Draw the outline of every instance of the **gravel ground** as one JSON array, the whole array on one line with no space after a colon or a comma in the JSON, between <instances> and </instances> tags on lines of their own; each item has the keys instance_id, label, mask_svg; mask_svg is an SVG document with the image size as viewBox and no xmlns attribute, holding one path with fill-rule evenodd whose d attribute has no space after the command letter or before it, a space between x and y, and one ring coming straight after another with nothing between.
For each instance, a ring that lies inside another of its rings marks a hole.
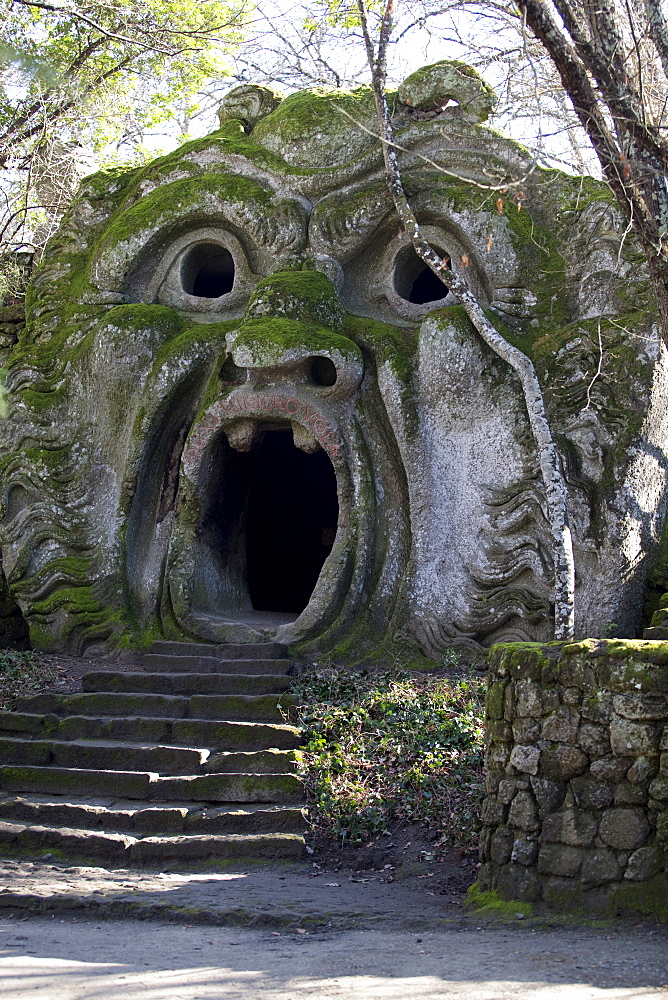
<instances>
[{"instance_id":1,"label":"gravel ground","mask_svg":"<svg viewBox=\"0 0 668 1000\"><path fill-rule=\"evenodd\" d=\"M538 929L519 924L506 928L483 926L420 933L383 929L317 933L182 926L126 921L101 922L54 917L22 921L0 920L0 989L3 1000L187 1000L426 1000L647 1000L668 997L668 950L663 932L639 928L602 931L582 928Z\"/></svg>"}]
</instances>

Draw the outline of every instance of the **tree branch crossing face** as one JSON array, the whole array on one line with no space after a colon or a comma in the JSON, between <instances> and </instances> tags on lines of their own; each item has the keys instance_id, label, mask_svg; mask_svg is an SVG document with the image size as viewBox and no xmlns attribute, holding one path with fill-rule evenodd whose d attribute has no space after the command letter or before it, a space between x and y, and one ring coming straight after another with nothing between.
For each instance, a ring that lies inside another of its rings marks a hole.
<instances>
[{"instance_id":1,"label":"tree branch crossing face","mask_svg":"<svg viewBox=\"0 0 668 1000\"><path fill-rule=\"evenodd\" d=\"M245 85L222 102L220 130L138 169L107 172L87 178L34 277L27 324L17 343L3 347L9 418L0 422L4 455L0 545L8 602L17 602L37 646L76 651L182 636L213 642L281 641L311 655L324 651L355 660L384 644L398 655L440 657L448 646L551 638L553 568L544 494L522 392L512 370L479 340L462 307L416 254L388 195L372 91L295 93L284 100L262 88ZM416 72L389 98L403 183L421 231L452 274L465 283L495 327L535 363L566 478L577 569L576 632L594 636L612 621L623 634L637 635L647 572L659 542L666 481L665 369L648 278L605 184L540 169L525 150L483 125L495 97L469 66L443 62Z\"/></svg>"}]
</instances>

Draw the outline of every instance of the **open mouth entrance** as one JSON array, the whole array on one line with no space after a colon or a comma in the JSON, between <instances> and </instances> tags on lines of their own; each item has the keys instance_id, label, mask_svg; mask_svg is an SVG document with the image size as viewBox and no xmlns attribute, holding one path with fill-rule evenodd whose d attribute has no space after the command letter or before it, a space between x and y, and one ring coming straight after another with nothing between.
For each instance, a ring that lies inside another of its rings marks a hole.
<instances>
[{"instance_id":1,"label":"open mouth entrance","mask_svg":"<svg viewBox=\"0 0 668 1000\"><path fill-rule=\"evenodd\" d=\"M308 604L324 562L333 545L338 517L338 508L335 473L326 452L320 450L314 454L305 453L295 447L290 429L266 431L258 449L249 488L246 525L246 554L249 595L254 610L301 613Z\"/></svg>"},{"instance_id":2,"label":"open mouth entrance","mask_svg":"<svg viewBox=\"0 0 668 1000\"><path fill-rule=\"evenodd\" d=\"M218 615L244 618L249 614L287 614L296 618L307 606L323 565L332 548L338 521L338 507L336 477L329 457L323 449L309 455L295 447L291 428L264 429L258 443L247 453L232 450L223 434L219 436L206 479L206 494L195 575L200 609Z\"/></svg>"}]
</instances>

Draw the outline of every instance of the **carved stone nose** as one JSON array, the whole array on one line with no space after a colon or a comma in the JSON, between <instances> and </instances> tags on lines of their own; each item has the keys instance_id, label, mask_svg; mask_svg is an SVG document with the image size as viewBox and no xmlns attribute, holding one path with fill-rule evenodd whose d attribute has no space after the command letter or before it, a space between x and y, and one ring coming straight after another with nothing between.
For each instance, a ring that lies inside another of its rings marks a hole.
<instances>
[{"instance_id":1,"label":"carved stone nose","mask_svg":"<svg viewBox=\"0 0 668 1000\"><path fill-rule=\"evenodd\" d=\"M344 310L336 291L330 280L323 273L313 270L279 271L259 282L248 306L246 314L247 320L269 317L276 319L282 318L315 324L337 332L341 329L344 318Z\"/></svg>"}]
</instances>

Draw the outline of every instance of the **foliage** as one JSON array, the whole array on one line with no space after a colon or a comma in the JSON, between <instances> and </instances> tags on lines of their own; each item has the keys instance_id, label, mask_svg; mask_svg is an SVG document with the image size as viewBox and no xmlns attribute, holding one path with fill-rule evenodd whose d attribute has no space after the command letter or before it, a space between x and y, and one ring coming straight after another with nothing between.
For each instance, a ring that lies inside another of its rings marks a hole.
<instances>
[{"instance_id":1,"label":"foliage","mask_svg":"<svg viewBox=\"0 0 668 1000\"><path fill-rule=\"evenodd\" d=\"M394 821L421 822L437 833L439 844L467 845L476 841L483 788L483 680L470 674L448 677L393 670L378 672L318 666L298 679L292 689L298 700L298 722L305 730L302 765L314 832L357 844L384 832Z\"/></svg>"},{"instance_id":2,"label":"foliage","mask_svg":"<svg viewBox=\"0 0 668 1000\"><path fill-rule=\"evenodd\" d=\"M31 695L44 689L56 680L57 674L55 668L42 661L30 650L20 651L9 649L1 649L0 654L0 709L4 710L12 707L14 700L19 697Z\"/></svg>"}]
</instances>

